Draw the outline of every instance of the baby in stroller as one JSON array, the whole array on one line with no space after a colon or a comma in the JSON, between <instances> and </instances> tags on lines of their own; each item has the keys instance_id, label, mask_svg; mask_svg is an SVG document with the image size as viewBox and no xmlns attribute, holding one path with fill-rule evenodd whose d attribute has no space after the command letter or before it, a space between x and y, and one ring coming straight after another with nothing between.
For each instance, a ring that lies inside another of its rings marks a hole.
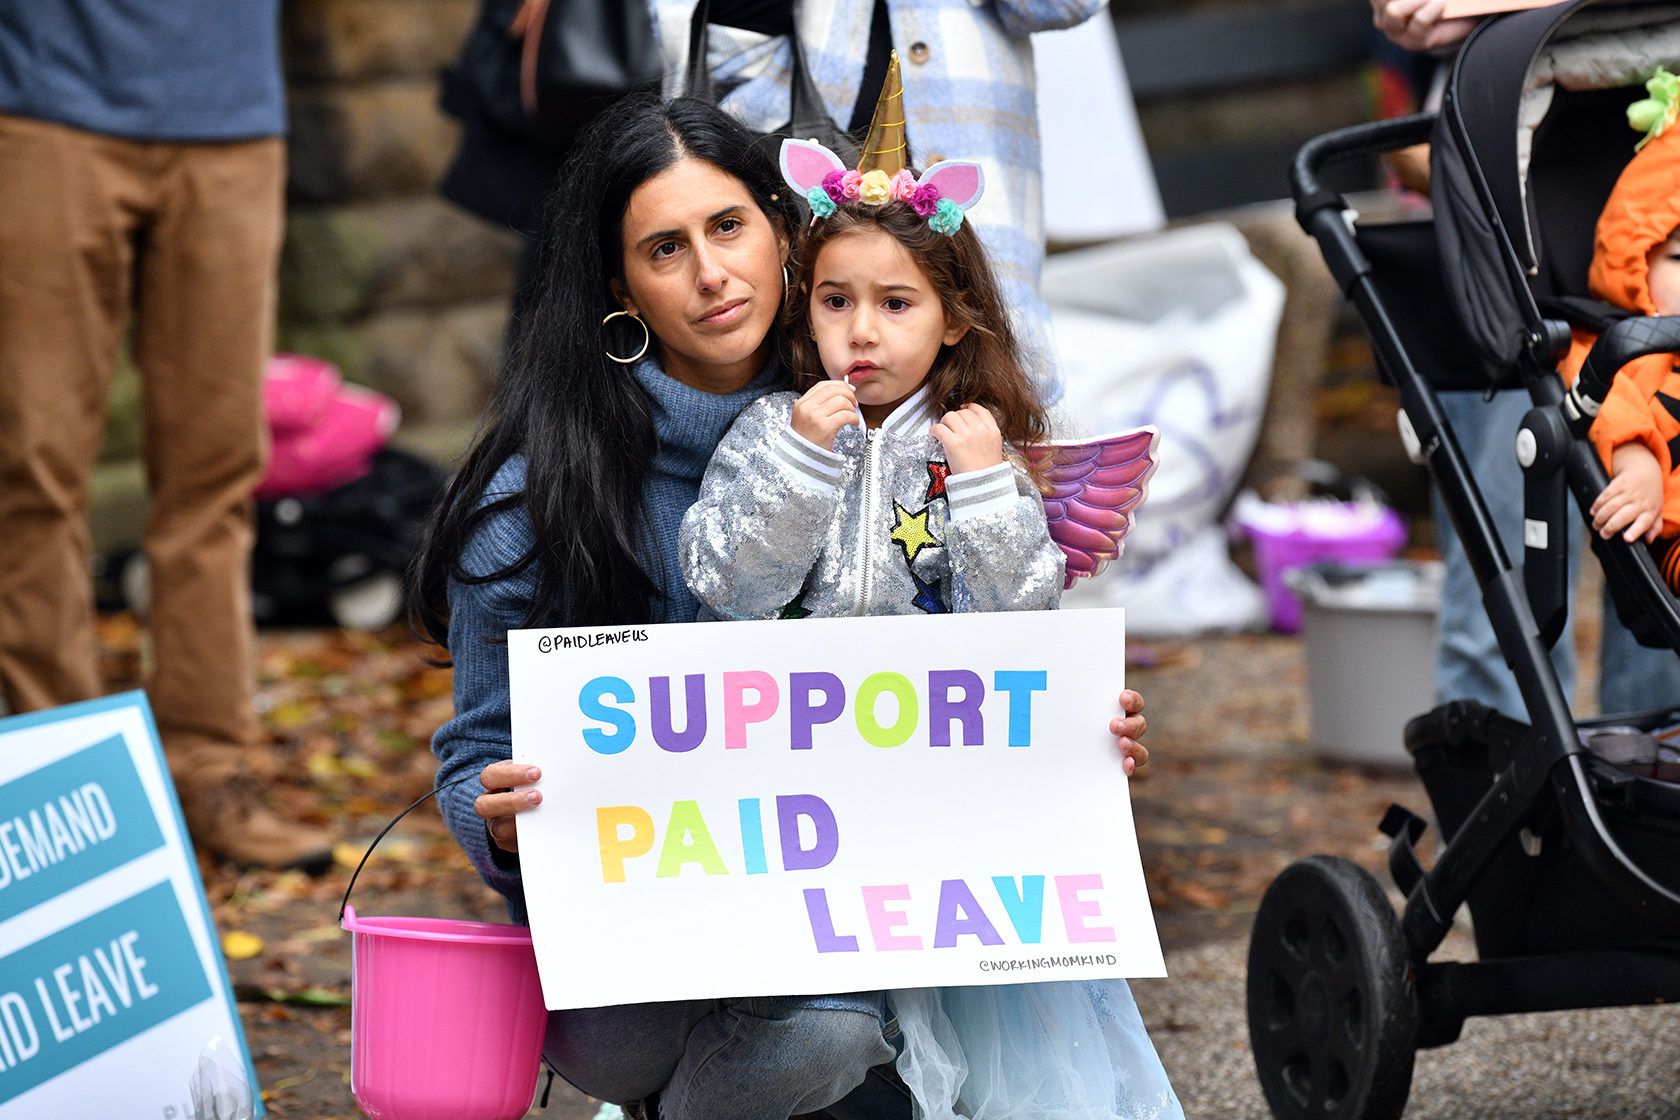
<instances>
[{"instance_id":1,"label":"baby in stroller","mask_svg":"<svg viewBox=\"0 0 1680 1120\"><path fill-rule=\"evenodd\" d=\"M1593 294L1623 310L1644 315L1680 316L1680 128L1672 127L1680 113L1680 79L1660 68L1647 85L1651 97L1629 107L1629 123L1649 134L1610 194L1596 228L1589 283ZM1588 434L1613 478L1590 508L1594 530L1607 539L1620 532L1625 540L1654 542L1653 553L1667 585L1680 591L1680 478L1673 473L1680 464L1680 369L1673 354L1656 354L1637 359L1619 372ZM1577 375L1598 335L1578 327L1562 370L1570 379Z\"/></svg>"}]
</instances>

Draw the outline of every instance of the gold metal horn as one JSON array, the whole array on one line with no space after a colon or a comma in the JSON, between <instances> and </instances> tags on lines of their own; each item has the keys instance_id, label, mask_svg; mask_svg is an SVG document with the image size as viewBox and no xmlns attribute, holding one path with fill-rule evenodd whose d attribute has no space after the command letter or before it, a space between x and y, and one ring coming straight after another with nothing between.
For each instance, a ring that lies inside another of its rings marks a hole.
<instances>
[{"instance_id":1,"label":"gold metal horn","mask_svg":"<svg viewBox=\"0 0 1680 1120\"><path fill-rule=\"evenodd\" d=\"M902 87L898 55L895 49L891 55L887 73L857 168L860 173L878 169L891 176L908 166Z\"/></svg>"}]
</instances>

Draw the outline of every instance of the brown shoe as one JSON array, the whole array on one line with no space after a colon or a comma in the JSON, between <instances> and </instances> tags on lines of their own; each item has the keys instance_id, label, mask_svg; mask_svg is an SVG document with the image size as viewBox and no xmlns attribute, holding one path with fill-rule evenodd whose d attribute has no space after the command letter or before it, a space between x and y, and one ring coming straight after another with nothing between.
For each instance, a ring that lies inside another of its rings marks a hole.
<instances>
[{"instance_id":1,"label":"brown shoe","mask_svg":"<svg viewBox=\"0 0 1680 1120\"><path fill-rule=\"evenodd\" d=\"M279 869L299 868L316 875L331 866L333 837L329 832L279 817L263 803L260 778L252 771L245 748L183 736L171 736L165 748L191 839L197 847L240 866Z\"/></svg>"}]
</instances>

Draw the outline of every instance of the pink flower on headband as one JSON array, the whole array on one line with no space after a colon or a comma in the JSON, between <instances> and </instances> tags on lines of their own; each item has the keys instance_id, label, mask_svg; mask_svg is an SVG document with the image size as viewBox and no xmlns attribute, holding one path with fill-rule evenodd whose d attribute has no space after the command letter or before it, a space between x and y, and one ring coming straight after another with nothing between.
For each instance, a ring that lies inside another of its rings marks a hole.
<instances>
[{"instance_id":1,"label":"pink flower on headband","mask_svg":"<svg viewBox=\"0 0 1680 1120\"><path fill-rule=\"evenodd\" d=\"M936 213L941 196L938 187L932 183L916 187L905 199L919 217L926 219L931 217Z\"/></svg>"},{"instance_id":2,"label":"pink flower on headband","mask_svg":"<svg viewBox=\"0 0 1680 1120\"><path fill-rule=\"evenodd\" d=\"M825 175L821 183L821 188L833 202L838 203L845 199L843 180L846 172L839 170L834 170Z\"/></svg>"},{"instance_id":3,"label":"pink flower on headband","mask_svg":"<svg viewBox=\"0 0 1680 1120\"><path fill-rule=\"evenodd\" d=\"M909 202L913 196L916 186L915 177L906 169L901 169L891 177L889 186L890 190L890 197L894 200Z\"/></svg>"},{"instance_id":4,"label":"pink flower on headband","mask_svg":"<svg viewBox=\"0 0 1680 1120\"><path fill-rule=\"evenodd\" d=\"M843 197L848 200L858 200L861 196L862 174L854 169L843 171L841 182Z\"/></svg>"}]
</instances>

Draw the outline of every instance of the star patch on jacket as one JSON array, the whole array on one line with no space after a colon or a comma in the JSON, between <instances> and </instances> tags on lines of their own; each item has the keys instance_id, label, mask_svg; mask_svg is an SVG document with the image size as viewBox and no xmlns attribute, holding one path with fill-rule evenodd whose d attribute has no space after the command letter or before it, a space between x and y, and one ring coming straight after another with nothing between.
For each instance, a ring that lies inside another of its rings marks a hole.
<instances>
[{"instance_id":1,"label":"star patch on jacket","mask_svg":"<svg viewBox=\"0 0 1680 1120\"><path fill-rule=\"evenodd\" d=\"M941 594L940 580L924 581L912 570L909 574L917 589L917 593L911 600L913 606L929 614L949 613Z\"/></svg>"},{"instance_id":2,"label":"star patch on jacket","mask_svg":"<svg viewBox=\"0 0 1680 1120\"><path fill-rule=\"evenodd\" d=\"M808 587L801 590L797 596L782 608L776 618L783 620L795 620L805 618L813 612L804 606L804 601L808 593Z\"/></svg>"},{"instance_id":3,"label":"star patch on jacket","mask_svg":"<svg viewBox=\"0 0 1680 1120\"><path fill-rule=\"evenodd\" d=\"M937 498L944 498L948 501L946 481L951 471L948 463L931 459L926 464L929 480L927 495L925 500L930 503Z\"/></svg>"},{"instance_id":4,"label":"star patch on jacket","mask_svg":"<svg viewBox=\"0 0 1680 1120\"><path fill-rule=\"evenodd\" d=\"M926 506L913 514L895 501L894 506L895 525L889 536L893 541L900 545L907 563L913 565L917 555L925 547L940 548L944 544L930 532L928 521L931 506Z\"/></svg>"}]
</instances>

